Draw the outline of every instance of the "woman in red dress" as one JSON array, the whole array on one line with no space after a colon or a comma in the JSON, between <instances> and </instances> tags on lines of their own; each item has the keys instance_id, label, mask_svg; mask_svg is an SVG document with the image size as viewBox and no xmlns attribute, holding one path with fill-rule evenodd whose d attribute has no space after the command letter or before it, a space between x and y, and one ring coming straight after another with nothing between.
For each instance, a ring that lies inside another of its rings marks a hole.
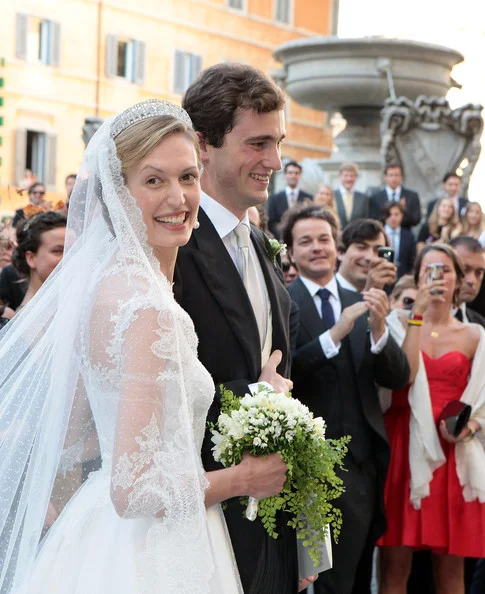
<instances>
[{"instance_id":1,"label":"woman in red dress","mask_svg":"<svg viewBox=\"0 0 485 594\"><path fill-rule=\"evenodd\" d=\"M449 246L433 244L424 248L417 258L414 276L419 289L402 345L408 357L411 370L410 384L406 389L392 394L392 403L385 416L391 451L391 461L385 489L385 497L388 527L380 542L380 594L405 594L414 550L432 550L436 594L464 594L463 557L485 557L485 504L485 491L481 492L485 464L481 473L476 471L485 459L481 429L485 419L485 382L483 378L485 332L479 326L458 322L452 314L452 303L464 275L457 257ZM472 404L472 415L467 425L455 439L447 430L444 421L437 421L446 404L453 400L460 400ZM426 282L429 264L440 264L444 274L443 279Z\"/></svg>"}]
</instances>

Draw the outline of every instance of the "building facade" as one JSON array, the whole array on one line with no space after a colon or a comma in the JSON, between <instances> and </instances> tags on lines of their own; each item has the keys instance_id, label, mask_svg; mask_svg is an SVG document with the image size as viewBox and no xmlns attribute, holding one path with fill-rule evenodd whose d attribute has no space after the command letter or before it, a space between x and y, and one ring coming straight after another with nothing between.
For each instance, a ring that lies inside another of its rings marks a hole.
<instances>
[{"instance_id":1,"label":"building facade","mask_svg":"<svg viewBox=\"0 0 485 594\"><path fill-rule=\"evenodd\" d=\"M64 196L64 176L77 171L83 154L82 127L86 117L97 116L104 119L136 102L154 97L180 102L184 91L202 69L221 61L240 61L254 65L269 73L279 68L272 58L273 47L290 40L315 35L327 35L333 30L332 11L336 0L162 0L42 0L19 0L4 5L0 29L0 159L0 211L6 212L26 202L16 191L28 169L47 185L48 197L55 199ZM325 114L308 109L289 101L287 109L287 140L283 146L284 157L295 159L329 157L332 141Z\"/></svg>"}]
</instances>

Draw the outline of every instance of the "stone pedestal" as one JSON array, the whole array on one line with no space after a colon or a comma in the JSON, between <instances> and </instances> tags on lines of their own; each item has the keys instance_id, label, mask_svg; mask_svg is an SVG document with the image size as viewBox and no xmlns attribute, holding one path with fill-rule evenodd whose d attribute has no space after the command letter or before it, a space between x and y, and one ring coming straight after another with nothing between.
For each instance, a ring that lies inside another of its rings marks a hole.
<instances>
[{"instance_id":1,"label":"stone pedestal","mask_svg":"<svg viewBox=\"0 0 485 594\"><path fill-rule=\"evenodd\" d=\"M357 185L360 190L379 186L382 182L382 164L380 156L380 112L386 99L402 96L414 100L420 95L444 96L451 87L456 85L450 75L452 68L463 60L463 56L452 49L420 42L384 38L342 39L334 37L316 37L291 41L275 49L274 57L282 63L282 68L275 76L288 94L297 102L309 107L330 113L341 112L347 123L346 128L335 140L335 151L329 160L304 160L303 187L312 192L320 170L320 180L335 186L340 164L344 161L353 161L358 164L361 172Z\"/></svg>"}]
</instances>

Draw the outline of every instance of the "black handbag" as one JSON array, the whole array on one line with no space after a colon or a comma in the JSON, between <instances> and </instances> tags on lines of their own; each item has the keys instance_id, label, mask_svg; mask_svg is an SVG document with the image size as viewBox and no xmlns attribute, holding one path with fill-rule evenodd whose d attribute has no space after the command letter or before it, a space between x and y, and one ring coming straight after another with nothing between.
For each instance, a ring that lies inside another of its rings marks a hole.
<instances>
[{"instance_id":1,"label":"black handbag","mask_svg":"<svg viewBox=\"0 0 485 594\"><path fill-rule=\"evenodd\" d=\"M449 433L455 437L457 437L466 426L470 418L472 407L468 404L464 403L459 400L453 400L446 404L439 416L438 420L438 424L445 420L446 427Z\"/></svg>"}]
</instances>

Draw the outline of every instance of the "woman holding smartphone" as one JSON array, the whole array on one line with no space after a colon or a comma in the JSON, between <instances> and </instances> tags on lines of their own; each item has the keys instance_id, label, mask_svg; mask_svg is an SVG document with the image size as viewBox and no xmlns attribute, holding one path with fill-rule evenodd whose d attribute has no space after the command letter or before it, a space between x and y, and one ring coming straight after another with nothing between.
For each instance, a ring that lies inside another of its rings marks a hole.
<instances>
[{"instance_id":1,"label":"woman holding smartphone","mask_svg":"<svg viewBox=\"0 0 485 594\"><path fill-rule=\"evenodd\" d=\"M485 331L479 326L459 322L452 316L452 306L464 274L454 251L448 245L434 244L424 248L417 258L414 273L418 291L405 331L399 321L390 319L391 331L407 354L411 370L410 385L404 390L392 393L392 403L385 416L391 451L391 460L385 490L385 500L389 527L380 541L380 594L405 594L414 550L432 550L436 594L464 594L463 557L485 557L485 445L483 428L485 424ZM471 405L471 418L460 429L444 409L452 400L459 409Z\"/></svg>"}]
</instances>

